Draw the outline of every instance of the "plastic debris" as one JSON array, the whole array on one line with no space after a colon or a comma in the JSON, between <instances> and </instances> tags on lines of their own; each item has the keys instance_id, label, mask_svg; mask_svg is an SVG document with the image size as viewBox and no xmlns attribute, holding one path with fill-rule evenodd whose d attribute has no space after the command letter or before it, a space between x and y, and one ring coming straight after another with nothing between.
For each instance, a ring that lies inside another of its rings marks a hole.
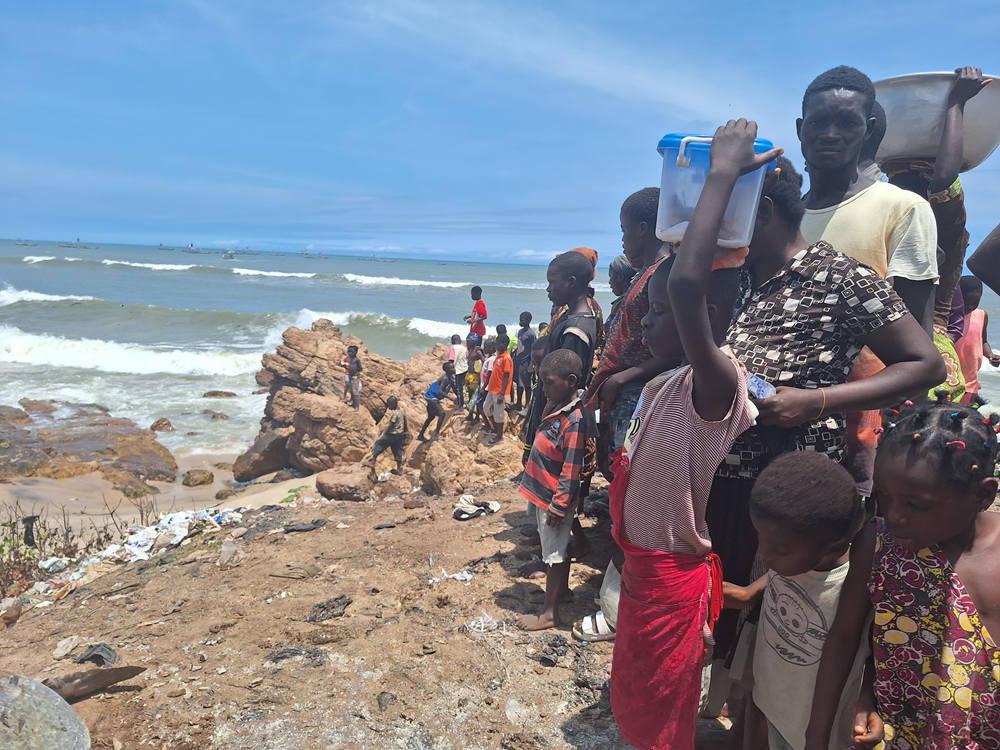
<instances>
[{"instance_id":1,"label":"plastic debris","mask_svg":"<svg viewBox=\"0 0 1000 750\"><path fill-rule=\"evenodd\" d=\"M488 633L498 631L504 636L509 635L507 628L508 621L504 620L496 620L484 610L480 610L484 613L479 617L467 622L459 628L459 632L463 632L482 635Z\"/></svg>"},{"instance_id":2,"label":"plastic debris","mask_svg":"<svg viewBox=\"0 0 1000 750\"><path fill-rule=\"evenodd\" d=\"M448 574L442 567L441 571L442 575L438 578L433 578L429 580L430 584L438 583L444 580L449 579L465 582L466 585L469 585L474 575L464 570L455 574Z\"/></svg>"},{"instance_id":3,"label":"plastic debris","mask_svg":"<svg viewBox=\"0 0 1000 750\"><path fill-rule=\"evenodd\" d=\"M65 571L69 565L71 561L69 558L62 558L54 557L47 560L38 562L38 567L47 574L52 575Z\"/></svg>"},{"instance_id":4,"label":"plastic debris","mask_svg":"<svg viewBox=\"0 0 1000 750\"><path fill-rule=\"evenodd\" d=\"M308 622L319 622L334 618L343 616L347 607L353 603L353 599L346 595L341 595L335 598L330 599L322 603L314 605L305 619Z\"/></svg>"},{"instance_id":5,"label":"plastic debris","mask_svg":"<svg viewBox=\"0 0 1000 750\"><path fill-rule=\"evenodd\" d=\"M104 642L88 646L84 652L79 657L75 657L74 661L79 664L87 662L92 662L100 667L112 667L117 661L117 653L106 643L102 643Z\"/></svg>"}]
</instances>

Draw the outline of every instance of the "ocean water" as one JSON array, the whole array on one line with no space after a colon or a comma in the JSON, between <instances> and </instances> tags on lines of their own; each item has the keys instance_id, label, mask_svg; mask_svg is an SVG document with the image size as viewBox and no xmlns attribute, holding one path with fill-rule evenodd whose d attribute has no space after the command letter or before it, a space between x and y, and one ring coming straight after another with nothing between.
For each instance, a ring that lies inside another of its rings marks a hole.
<instances>
[{"instance_id":1,"label":"ocean water","mask_svg":"<svg viewBox=\"0 0 1000 750\"><path fill-rule=\"evenodd\" d=\"M161 433L160 440L178 455L242 452L256 435L266 396L252 394L262 354L275 348L288 326L306 327L324 317L362 339L372 351L401 360L469 330L461 318L472 311L471 286L481 285L489 313L488 326L504 322L513 333L522 310L531 311L536 322L549 319L544 266L377 259L339 256L320 258L264 253L238 255L225 261L221 252L106 244L92 249L59 247L56 242L38 242L37 246L16 245L14 240L0 240L0 403L14 405L21 398L55 398L101 405L146 427L161 416L169 418L177 432ZM603 273L595 285L599 302L607 308L613 299ZM204 399L207 390L227 390L240 394L234 399ZM229 420L212 420L205 409L225 412Z\"/></svg>"},{"instance_id":2,"label":"ocean water","mask_svg":"<svg viewBox=\"0 0 1000 750\"><path fill-rule=\"evenodd\" d=\"M257 253L224 260L221 252L115 245L87 249L59 247L56 242L38 242L37 246L17 246L14 240L0 240L0 403L12 405L24 397L99 404L146 427L160 417L168 417L178 431L160 434L161 441L178 455L241 452L254 440L266 396L252 394L262 355L280 343L282 332L289 326L307 327L322 316L362 339L372 351L401 360L469 330L461 318L471 311L470 288L483 286L491 327L501 322L514 332L521 311L531 311L536 322L549 319L544 266L378 259L338 256L315 258L286 254ZM1000 372L986 364L980 374L986 396L995 402L1000 396ZM1000 344L1000 299L987 290L983 302L994 322L994 339ZM602 270L595 284L598 301L608 310L613 299ZM233 390L237 398L205 399L201 395L208 390ZM212 420L205 409L225 412L229 420Z\"/></svg>"}]
</instances>

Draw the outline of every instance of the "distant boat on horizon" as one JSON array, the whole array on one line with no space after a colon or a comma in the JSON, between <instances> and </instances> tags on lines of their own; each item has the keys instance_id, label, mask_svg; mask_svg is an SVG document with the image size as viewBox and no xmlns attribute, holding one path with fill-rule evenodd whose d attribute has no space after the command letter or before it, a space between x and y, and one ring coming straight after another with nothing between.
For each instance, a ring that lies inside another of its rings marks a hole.
<instances>
[{"instance_id":1,"label":"distant boat on horizon","mask_svg":"<svg viewBox=\"0 0 1000 750\"><path fill-rule=\"evenodd\" d=\"M32 242L17 240L14 245L21 246L28 246L32 247L37 246L38 242Z\"/></svg>"},{"instance_id":2,"label":"distant boat on horizon","mask_svg":"<svg viewBox=\"0 0 1000 750\"><path fill-rule=\"evenodd\" d=\"M58 247L64 248L75 249L85 249L89 250L94 249L100 249L100 246L92 246L77 244L79 241L78 239L77 243L59 243Z\"/></svg>"}]
</instances>

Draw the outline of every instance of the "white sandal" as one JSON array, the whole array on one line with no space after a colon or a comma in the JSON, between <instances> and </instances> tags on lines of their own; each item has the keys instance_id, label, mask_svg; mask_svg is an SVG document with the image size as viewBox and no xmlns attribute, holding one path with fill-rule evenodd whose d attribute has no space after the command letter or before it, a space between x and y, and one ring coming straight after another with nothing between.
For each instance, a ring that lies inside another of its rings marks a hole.
<instances>
[{"instance_id":1,"label":"white sandal","mask_svg":"<svg viewBox=\"0 0 1000 750\"><path fill-rule=\"evenodd\" d=\"M599 610L596 614L585 616L579 623L575 623L572 630L573 636L580 641L593 642L611 641L615 640L616 634L614 629L610 627L602 611Z\"/></svg>"}]
</instances>

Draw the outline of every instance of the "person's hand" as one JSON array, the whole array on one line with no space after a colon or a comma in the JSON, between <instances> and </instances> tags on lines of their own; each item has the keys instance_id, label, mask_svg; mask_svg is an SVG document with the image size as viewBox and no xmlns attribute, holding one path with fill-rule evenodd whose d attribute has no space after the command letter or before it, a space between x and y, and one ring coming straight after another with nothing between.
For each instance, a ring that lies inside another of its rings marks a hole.
<instances>
[{"instance_id":1,"label":"person's hand","mask_svg":"<svg viewBox=\"0 0 1000 750\"><path fill-rule=\"evenodd\" d=\"M986 78L984 79L980 68L967 66L954 70L957 76L949 92L948 99L948 105L959 104L964 105L967 101L977 95L993 79Z\"/></svg>"},{"instance_id":2,"label":"person's hand","mask_svg":"<svg viewBox=\"0 0 1000 750\"><path fill-rule=\"evenodd\" d=\"M776 394L766 399L753 401L759 411L756 424L783 428L795 427L818 418L823 404L823 395L819 389L801 389L781 386L776 389Z\"/></svg>"},{"instance_id":3,"label":"person's hand","mask_svg":"<svg viewBox=\"0 0 1000 750\"><path fill-rule=\"evenodd\" d=\"M562 526L565 521L565 517L557 515L549 511L546 515L546 525L551 528L558 528Z\"/></svg>"},{"instance_id":4,"label":"person's hand","mask_svg":"<svg viewBox=\"0 0 1000 750\"><path fill-rule=\"evenodd\" d=\"M742 609L754 599L746 587L740 586L724 581L723 586L724 608L731 609Z\"/></svg>"},{"instance_id":5,"label":"person's hand","mask_svg":"<svg viewBox=\"0 0 1000 750\"><path fill-rule=\"evenodd\" d=\"M992 354L989 359L990 364L994 367L1000 367L1000 354Z\"/></svg>"},{"instance_id":6,"label":"person's hand","mask_svg":"<svg viewBox=\"0 0 1000 750\"><path fill-rule=\"evenodd\" d=\"M732 174L739 176L750 173L772 161L784 152L782 148L774 148L762 154L754 153L753 143L757 135L757 122L742 119L731 120L724 126L718 128L713 138L710 154L712 172Z\"/></svg>"},{"instance_id":7,"label":"person's hand","mask_svg":"<svg viewBox=\"0 0 1000 750\"><path fill-rule=\"evenodd\" d=\"M885 738L885 726L870 696L863 695L855 704L854 709L855 720L854 731L854 742L856 747L870 750Z\"/></svg>"},{"instance_id":8,"label":"person's hand","mask_svg":"<svg viewBox=\"0 0 1000 750\"><path fill-rule=\"evenodd\" d=\"M602 385L599 392L599 401L602 414L606 413L610 416L614 407L614 404L621 390L622 383L616 374L606 379Z\"/></svg>"},{"instance_id":9,"label":"person's hand","mask_svg":"<svg viewBox=\"0 0 1000 750\"><path fill-rule=\"evenodd\" d=\"M527 465L530 453L527 449L522 452L522 457L521 461L522 463L522 467L526 467Z\"/></svg>"},{"instance_id":10,"label":"person's hand","mask_svg":"<svg viewBox=\"0 0 1000 750\"><path fill-rule=\"evenodd\" d=\"M466 322L470 322L472 317L471 315L467 315L463 317L463 320Z\"/></svg>"}]
</instances>

